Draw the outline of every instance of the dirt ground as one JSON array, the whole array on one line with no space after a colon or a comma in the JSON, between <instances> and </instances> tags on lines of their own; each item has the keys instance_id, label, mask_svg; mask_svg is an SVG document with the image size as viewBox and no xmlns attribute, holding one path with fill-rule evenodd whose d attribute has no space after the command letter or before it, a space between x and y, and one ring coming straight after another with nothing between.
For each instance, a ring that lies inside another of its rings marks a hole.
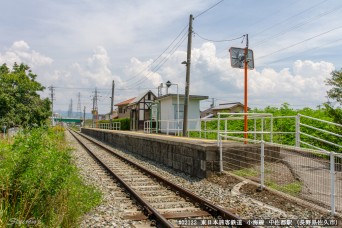
<instances>
[{"instance_id":1,"label":"dirt ground","mask_svg":"<svg viewBox=\"0 0 342 228\"><path fill-rule=\"evenodd\" d=\"M290 197L284 197L266 189L260 190L260 186L248 183L243 185L240 189L240 193L247 196L259 201L263 203L287 212L294 212L294 214L296 210L308 210L309 206L303 206L302 204L292 200ZM225 188L232 189L237 184L241 182L241 179L236 178L226 173L221 174L213 176L207 179L216 184L218 184ZM334 218L327 212L318 212L316 208L312 208L312 215L309 217L316 218L319 214L323 218ZM341 218L338 219L341 221Z\"/></svg>"}]
</instances>

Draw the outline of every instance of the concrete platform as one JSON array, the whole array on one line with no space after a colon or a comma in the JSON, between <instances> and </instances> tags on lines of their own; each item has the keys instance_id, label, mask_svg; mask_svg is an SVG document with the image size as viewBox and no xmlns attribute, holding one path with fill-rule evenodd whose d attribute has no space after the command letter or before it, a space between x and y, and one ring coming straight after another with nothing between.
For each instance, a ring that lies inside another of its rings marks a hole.
<instances>
[{"instance_id":1,"label":"concrete platform","mask_svg":"<svg viewBox=\"0 0 342 228\"><path fill-rule=\"evenodd\" d=\"M114 131L102 129L86 128L82 128L80 132L113 146L115 148L129 151L167 166L175 170L180 171L195 177L204 178L208 177L215 173L219 172L219 150L216 140L198 139L166 135L156 134L148 134L140 132L124 131ZM229 156L232 160L236 159L234 154L237 149L240 151L238 156L241 161L240 167L260 156L260 145L247 145L237 142L224 142L223 153L225 157ZM275 154L271 157L277 157ZM276 153L280 150L278 149Z\"/></svg>"}]
</instances>

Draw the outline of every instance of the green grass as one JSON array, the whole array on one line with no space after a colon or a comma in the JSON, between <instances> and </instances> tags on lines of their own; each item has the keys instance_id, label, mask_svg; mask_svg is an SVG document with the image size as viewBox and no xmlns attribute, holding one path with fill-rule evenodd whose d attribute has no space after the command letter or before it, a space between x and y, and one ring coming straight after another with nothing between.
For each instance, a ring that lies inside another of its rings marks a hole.
<instances>
[{"instance_id":1,"label":"green grass","mask_svg":"<svg viewBox=\"0 0 342 228\"><path fill-rule=\"evenodd\" d=\"M71 149L66 146L64 136L64 132L59 129L40 129L27 130L17 135L11 144L6 141L0 141L0 227L4 227L10 224L14 224L17 228L19 222L24 223L30 221L36 222L35 225L42 227L77 227L78 218L98 204L101 200L101 193L95 187L84 184L79 175L78 170L71 160Z\"/></svg>"},{"instance_id":2,"label":"green grass","mask_svg":"<svg viewBox=\"0 0 342 228\"><path fill-rule=\"evenodd\" d=\"M276 190L283 192L287 194L289 194L293 196L298 196L299 194L302 190L302 183L298 181L287 184L281 185L275 183L267 180L266 185L267 186Z\"/></svg>"},{"instance_id":3,"label":"green grass","mask_svg":"<svg viewBox=\"0 0 342 228\"><path fill-rule=\"evenodd\" d=\"M302 191L302 187L303 187L301 182L297 181L291 183L285 184L277 184L276 182L267 180L266 179L265 184L266 186L271 188L285 193L294 196L298 196L301 191ZM258 177L260 176L260 172L254 168L246 168L242 169L233 171L233 174L247 178L250 177ZM265 170L265 174L267 173L271 173L271 171L266 169Z\"/></svg>"},{"instance_id":4,"label":"green grass","mask_svg":"<svg viewBox=\"0 0 342 228\"><path fill-rule=\"evenodd\" d=\"M233 174L244 177L254 177L259 175L259 172L253 168L246 168L242 169L233 171Z\"/></svg>"}]
</instances>

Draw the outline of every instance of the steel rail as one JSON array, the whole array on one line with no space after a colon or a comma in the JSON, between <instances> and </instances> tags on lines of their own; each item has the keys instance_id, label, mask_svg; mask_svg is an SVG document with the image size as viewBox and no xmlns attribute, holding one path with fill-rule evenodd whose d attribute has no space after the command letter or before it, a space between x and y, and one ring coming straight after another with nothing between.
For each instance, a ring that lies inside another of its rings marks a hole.
<instances>
[{"instance_id":1,"label":"steel rail","mask_svg":"<svg viewBox=\"0 0 342 228\"><path fill-rule=\"evenodd\" d=\"M111 153L119 158L124 161L136 167L145 173L157 179L161 182L166 186L170 188L178 194L185 198L190 200L199 206L199 207L208 212L215 217L224 219L237 220L242 220L242 227L255 227L246 223L248 222L229 211L223 208L219 207L215 205L209 201L201 197L194 194L188 190L177 185L157 174L147 169L142 166L131 161L122 156L115 153L106 147L100 144L90 137L82 135L79 133L77 133L91 141L97 145Z\"/></svg>"},{"instance_id":2,"label":"steel rail","mask_svg":"<svg viewBox=\"0 0 342 228\"><path fill-rule=\"evenodd\" d=\"M149 219L154 219L160 223L157 224L163 227L174 227L172 223L171 223L156 210L147 202L132 188L119 176L116 174L105 164L82 142L76 137L73 132L69 130L70 132L75 138L83 147L97 162L101 164L101 166L123 185L128 192L132 195L134 199L138 201L141 206L142 204L144 212L147 214ZM109 151L108 149L91 140L94 143L107 151Z\"/></svg>"}]
</instances>

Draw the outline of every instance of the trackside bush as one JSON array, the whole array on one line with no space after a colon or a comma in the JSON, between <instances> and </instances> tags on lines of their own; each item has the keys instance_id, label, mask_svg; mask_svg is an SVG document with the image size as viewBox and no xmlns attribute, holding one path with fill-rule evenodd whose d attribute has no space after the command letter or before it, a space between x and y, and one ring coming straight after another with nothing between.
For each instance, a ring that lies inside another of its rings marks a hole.
<instances>
[{"instance_id":1,"label":"trackside bush","mask_svg":"<svg viewBox=\"0 0 342 228\"><path fill-rule=\"evenodd\" d=\"M3 141L0 144L0 227L9 226L13 226L18 227L29 223L41 227L73 227L77 226L77 220L83 214L99 203L101 199L101 193L92 186L85 185L80 178L77 168L72 162L70 154L71 149L67 147L64 138L64 132L59 129L41 129L35 129L18 134L11 145Z\"/></svg>"},{"instance_id":2,"label":"trackside bush","mask_svg":"<svg viewBox=\"0 0 342 228\"><path fill-rule=\"evenodd\" d=\"M121 124L121 129L119 130L130 130L130 118L121 118L119 119L113 119L112 122L120 122ZM107 120L103 120L99 121L99 123L108 123L111 121Z\"/></svg>"}]
</instances>

